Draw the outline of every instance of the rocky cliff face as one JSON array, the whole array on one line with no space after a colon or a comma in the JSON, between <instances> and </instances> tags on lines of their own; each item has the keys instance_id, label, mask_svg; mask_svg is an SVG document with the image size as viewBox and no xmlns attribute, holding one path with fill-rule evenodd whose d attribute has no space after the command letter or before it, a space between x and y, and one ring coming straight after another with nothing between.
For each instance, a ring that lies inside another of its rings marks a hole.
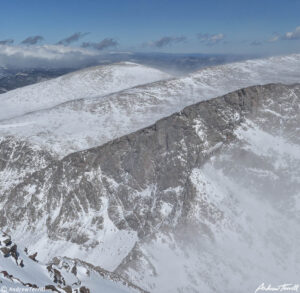
<instances>
[{"instance_id":1,"label":"rocky cliff face","mask_svg":"<svg viewBox=\"0 0 300 293\"><path fill-rule=\"evenodd\" d=\"M36 145L32 144L27 141L22 140L15 137L0 137L0 196L4 195L5 191L10 190L19 183L27 176L33 173L38 170L42 169L49 165L54 159L55 157L47 151Z\"/></svg>"},{"instance_id":2,"label":"rocky cliff face","mask_svg":"<svg viewBox=\"0 0 300 293\"><path fill-rule=\"evenodd\" d=\"M21 238L30 247L39 249L45 252L42 258L61 255L81 258L110 270L114 270L147 290L155 292L221 292L240 292L255 289L261 282L288 278L291 283L299 273L299 232L298 218L300 177L299 114L300 85L271 84L264 86L254 86L190 106L171 116L158 121L154 125L114 140L102 146L71 154L60 160L52 160L46 168L37 171L9 190L4 190L0 205L3 211L0 226L10 231L17 239ZM67 242L69 250L63 249ZM288 237L293 237L291 245ZM236 279L228 278L234 274Z\"/></svg>"}]
</instances>

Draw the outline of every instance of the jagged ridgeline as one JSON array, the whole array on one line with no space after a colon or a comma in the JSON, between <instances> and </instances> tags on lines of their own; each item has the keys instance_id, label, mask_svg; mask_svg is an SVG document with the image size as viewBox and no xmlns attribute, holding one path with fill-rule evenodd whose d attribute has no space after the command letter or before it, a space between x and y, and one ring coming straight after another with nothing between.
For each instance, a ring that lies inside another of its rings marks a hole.
<instances>
[{"instance_id":1,"label":"jagged ridgeline","mask_svg":"<svg viewBox=\"0 0 300 293\"><path fill-rule=\"evenodd\" d=\"M144 293L148 293L115 273L112 273L101 268L87 263L82 260L56 257L46 264L40 263L38 259L38 252L33 253L29 251L27 247L21 247L12 241L11 237L0 230L0 286L2 292L23 292L53 292L70 293L74 292L87 293L96 292L117 293L127 293L131 292Z\"/></svg>"},{"instance_id":2,"label":"jagged ridgeline","mask_svg":"<svg viewBox=\"0 0 300 293\"><path fill-rule=\"evenodd\" d=\"M44 165L36 168L36 172L24 172L24 176L7 187L2 185L0 226L33 250L40 250L40 258L46 260L55 256L77 257L115 272L146 290L154 292L238 292L241 285L249 293L258 286L257 280L280 283L296 282L299 275L299 244L300 136L299 85L270 84L263 86L253 86L189 106L179 112L158 121L151 126L111 141L101 146L73 153L61 159L53 158L47 153L46 158L38 148L33 150ZM6 172L7 163L1 161L2 172ZM17 152L21 158L28 153Z\"/></svg>"}]
</instances>

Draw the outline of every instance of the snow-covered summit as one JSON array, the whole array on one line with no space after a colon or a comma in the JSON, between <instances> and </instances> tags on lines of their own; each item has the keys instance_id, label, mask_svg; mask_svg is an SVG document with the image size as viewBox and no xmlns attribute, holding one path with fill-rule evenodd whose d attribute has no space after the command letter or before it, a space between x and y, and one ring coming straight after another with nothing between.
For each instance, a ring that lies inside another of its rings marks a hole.
<instances>
[{"instance_id":1,"label":"snow-covered summit","mask_svg":"<svg viewBox=\"0 0 300 293\"><path fill-rule=\"evenodd\" d=\"M16 97L10 96L11 101L22 96L28 96L29 89L35 88L35 97L40 101L49 94L53 97L57 97L69 99L67 102L56 106L12 119L0 122L0 135L4 136L11 135L21 138L26 139L62 156L72 152L100 145L113 139L145 127L166 116L180 110L184 107L200 101L216 97L241 88L258 84L275 83L294 83L300 81L300 54L275 57L264 59L251 60L207 68L182 78L162 80L134 87L116 92L115 86L119 87L121 83L129 85L123 78L130 76L132 72L141 72L141 78L148 74L152 75L157 70L127 62L109 67L103 67L93 70L89 69L70 74L44 84L49 85L48 91L40 84L10 92L4 95L5 97L18 93ZM105 87L115 88L114 93L104 96L90 85L94 84L100 70L101 80L106 80L101 91L105 93ZM101 73L114 71L117 76L112 79ZM77 99L84 91L86 95L84 99ZM68 89L68 94L64 94L64 89ZM158 80L162 75L155 75ZM30 101L26 105L30 108ZM121 80L119 85L116 80ZM53 91L49 91L52 85ZM78 86L80 91L75 90ZM95 97L97 91L99 95Z\"/></svg>"},{"instance_id":2,"label":"snow-covered summit","mask_svg":"<svg viewBox=\"0 0 300 293\"><path fill-rule=\"evenodd\" d=\"M92 67L73 72L57 78L21 88L16 89L3 94L0 97L1 108L0 109L0 120L6 119L25 114L30 112L53 107L57 105L68 101L86 98L97 97L105 95L138 85L144 84L163 79L170 78L170 75L159 70L149 67L129 62L124 62L116 64Z\"/></svg>"}]
</instances>

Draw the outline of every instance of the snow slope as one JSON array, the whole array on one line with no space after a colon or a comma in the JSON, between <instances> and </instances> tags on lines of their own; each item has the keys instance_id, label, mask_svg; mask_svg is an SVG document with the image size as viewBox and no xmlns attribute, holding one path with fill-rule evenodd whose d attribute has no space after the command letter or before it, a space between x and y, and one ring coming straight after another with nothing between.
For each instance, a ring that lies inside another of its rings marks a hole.
<instances>
[{"instance_id":1,"label":"snow slope","mask_svg":"<svg viewBox=\"0 0 300 293\"><path fill-rule=\"evenodd\" d=\"M86 71L87 76L80 85L80 90L77 95L77 82L73 82L75 78L82 79L81 75L68 75L51 82L38 84L33 87L36 91L35 99L48 100L46 92L51 89L51 102L54 97L52 93L59 92L58 99L65 95L64 91L66 87L73 93L65 96L69 101L51 108L34 112L8 120L3 120L0 124L0 136L14 135L23 139L27 139L57 154L61 157L72 152L100 145L110 140L132 132L152 124L157 120L196 102L209 99L248 86L273 82L292 83L300 81L300 54L263 59L251 60L203 69L186 77L161 81L135 87L105 96L96 97L100 90L95 91L91 85L95 79L92 72ZM28 87L9 93L10 102L22 96L27 96L32 87ZM133 65L122 67L125 73L118 73L121 81ZM65 84L62 88L59 83L65 80L72 80L71 85ZM108 82L109 87L120 85L113 79L112 84ZM37 106L32 106L28 100L27 106L33 111ZM85 94L85 99L73 100L82 96L82 90ZM146 68L135 65L143 73ZM84 81L88 85L83 89ZM126 80L125 85L130 86ZM162 78L158 74L157 79ZM17 94L16 98L12 95Z\"/></svg>"},{"instance_id":2,"label":"snow slope","mask_svg":"<svg viewBox=\"0 0 300 293\"><path fill-rule=\"evenodd\" d=\"M166 233L160 231L153 240L140 246L140 255L143 255L137 263L126 264L126 275L131 281L142 284L152 292L228 292L232 293L247 292L254 292L262 283L271 284L275 287L282 284L298 284L300 268L299 260L300 231L299 227L300 173L300 145L292 143L279 135L271 135L250 121L246 121L236 132L239 140L236 144L225 146L212 156L204 166L192 170L190 178L195 194L187 223L180 229ZM156 274L147 273L151 267L155 268Z\"/></svg>"},{"instance_id":3,"label":"snow slope","mask_svg":"<svg viewBox=\"0 0 300 293\"><path fill-rule=\"evenodd\" d=\"M59 292L63 293L68 292L75 292L96 293L100 292L113 293L127 293L131 292L142 293L146 293L145 291L117 275L77 259L56 258L46 264L39 262L37 257L32 258L33 254L26 248L15 244L8 235L0 231L0 291L3 292L13 290L20 290L15 292L29 292L31 288L36 289L36 292Z\"/></svg>"},{"instance_id":4,"label":"snow slope","mask_svg":"<svg viewBox=\"0 0 300 293\"><path fill-rule=\"evenodd\" d=\"M135 87L111 94L74 99L58 105L56 100L50 108L41 110L45 105L40 98L32 113L2 120L0 127L1 140L0 177L0 227L10 230L15 238L34 251L39 250L42 261L57 256L78 257L116 272L132 282L152 292L253 292L261 282L296 282L299 275L299 216L300 162L299 103L300 85L268 85L244 89L216 99L209 99L235 89L256 83L277 82L293 83L300 80L300 54L231 64L205 69L184 78L161 81ZM121 137L177 110L183 111L159 121L154 125L123 137ZM24 113L33 105L31 100L23 101L27 110L17 109L13 114ZM108 141L105 145L64 156L75 151L103 144ZM182 109L185 105L208 99L208 101Z\"/></svg>"},{"instance_id":5,"label":"snow slope","mask_svg":"<svg viewBox=\"0 0 300 293\"><path fill-rule=\"evenodd\" d=\"M169 78L170 76L167 74L155 69L129 62L88 68L65 75L57 78L21 88L5 93L0 96L0 120L10 118L34 111L55 106L55 105L69 101L84 98L88 98L105 95L141 84L152 82L158 80Z\"/></svg>"},{"instance_id":6,"label":"snow slope","mask_svg":"<svg viewBox=\"0 0 300 293\"><path fill-rule=\"evenodd\" d=\"M158 121L153 125L112 141L104 145L71 154L60 160L52 161L49 166L30 175L20 184L0 196L0 225L5 229L10 229L16 239L20 239L34 251L39 250L43 259L59 256L74 257L79 254L95 264L113 271L150 292L197 292L201 293L228 292L232 293L253 292L262 283L278 285L286 283L297 284L300 271L300 227L299 223L300 157L300 85L269 84L242 89L217 98L191 105L179 112Z\"/></svg>"}]
</instances>

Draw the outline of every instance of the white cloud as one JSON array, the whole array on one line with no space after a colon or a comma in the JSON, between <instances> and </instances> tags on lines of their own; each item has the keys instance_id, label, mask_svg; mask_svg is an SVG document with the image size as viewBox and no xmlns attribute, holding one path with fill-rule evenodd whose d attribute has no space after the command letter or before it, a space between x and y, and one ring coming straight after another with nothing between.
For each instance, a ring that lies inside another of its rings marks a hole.
<instances>
[{"instance_id":1,"label":"white cloud","mask_svg":"<svg viewBox=\"0 0 300 293\"><path fill-rule=\"evenodd\" d=\"M276 35L272 37L267 41L270 42L275 42L279 40L280 38L280 36L278 35Z\"/></svg>"},{"instance_id":2,"label":"white cloud","mask_svg":"<svg viewBox=\"0 0 300 293\"><path fill-rule=\"evenodd\" d=\"M101 54L94 50L83 48L58 45L23 46L0 45L0 66L11 67L23 67L21 68L44 67L54 68L61 67L69 67L74 68L79 67L85 65L96 63L101 59Z\"/></svg>"},{"instance_id":3,"label":"white cloud","mask_svg":"<svg viewBox=\"0 0 300 293\"><path fill-rule=\"evenodd\" d=\"M254 41L253 41L249 44L252 46L258 46L262 45L262 42L256 40Z\"/></svg>"},{"instance_id":4,"label":"white cloud","mask_svg":"<svg viewBox=\"0 0 300 293\"><path fill-rule=\"evenodd\" d=\"M149 46L158 48L162 48L168 46L178 43L184 42L188 39L184 36L165 36L157 40L149 42L144 44L144 46Z\"/></svg>"},{"instance_id":5,"label":"white cloud","mask_svg":"<svg viewBox=\"0 0 300 293\"><path fill-rule=\"evenodd\" d=\"M285 33L283 37L282 38L286 40L300 40L300 26L298 26L293 32L289 32Z\"/></svg>"},{"instance_id":6,"label":"white cloud","mask_svg":"<svg viewBox=\"0 0 300 293\"><path fill-rule=\"evenodd\" d=\"M93 48L100 51L111 47L115 47L119 44L118 43L115 39L110 38L106 38L101 41L97 43L91 42L84 42L82 45L83 48Z\"/></svg>"},{"instance_id":7,"label":"white cloud","mask_svg":"<svg viewBox=\"0 0 300 293\"><path fill-rule=\"evenodd\" d=\"M218 43L223 40L224 40L225 37L223 33L213 34L205 34L199 33L198 35L198 39L202 42L207 44L208 45L213 45Z\"/></svg>"},{"instance_id":8,"label":"white cloud","mask_svg":"<svg viewBox=\"0 0 300 293\"><path fill-rule=\"evenodd\" d=\"M89 34L90 33L75 32L77 33L72 34L72 35L61 40L56 44L58 45L68 45L72 43L76 42L82 38Z\"/></svg>"},{"instance_id":9,"label":"white cloud","mask_svg":"<svg viewBox=\"0 0 300 293\"><path fill-rule=\"evenodd\" d=\"M277 33L273 34L273 36L267 41L272 42L276 42L280 40L300 40L300 26L298 26L294 31L290 32L286 32L285 34L281 35Z\"/></svg>"}]
</instances>

